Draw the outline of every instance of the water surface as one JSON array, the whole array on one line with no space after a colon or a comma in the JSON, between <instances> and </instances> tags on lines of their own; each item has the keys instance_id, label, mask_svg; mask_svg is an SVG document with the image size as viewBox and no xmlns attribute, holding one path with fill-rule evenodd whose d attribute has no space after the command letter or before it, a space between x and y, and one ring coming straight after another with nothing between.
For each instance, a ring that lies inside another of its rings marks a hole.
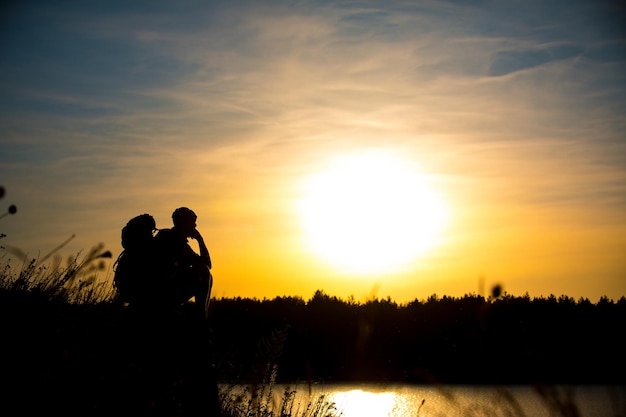
<instances>
[{"instance_id":1,"label":"water surface","mask_svg":"<svg viewBox=\"0 0 626 417\"><path fill-rule=\"evenodd\" d=\"M455 417L477 416L538 417L565 416L614 417L626 415L626 387L594 386L550 386L541 388L529 386L447 386L359 384L317 384L310 386L302 384L274 386L272 406L276 409L282 405L285 391L295 391L292 407L294 417L300 416L309 404L321 401L334 404L338 415L345 417Z\"/></svg>"}]
</instances>

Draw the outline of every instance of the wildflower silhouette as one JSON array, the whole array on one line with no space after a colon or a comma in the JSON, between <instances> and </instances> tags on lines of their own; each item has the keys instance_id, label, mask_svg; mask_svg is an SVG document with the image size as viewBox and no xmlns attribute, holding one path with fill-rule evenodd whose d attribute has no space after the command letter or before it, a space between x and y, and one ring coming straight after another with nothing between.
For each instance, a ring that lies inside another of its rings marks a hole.
<instances>
[{"instance_id":1,"label":"wildflower silhouette","mask_svg":"<svg viewBox=\"0 0 626 417\"><path fill-rule=\"evenodd\" d=\"M14 205L10 205L7 211L1 215L0 214L0 219L10 214L12 215L16 213L17 211L17 207ZM4 197L6 193L5 188L2 186L0 186L0 199L4 198Z\"/></svg>"},{"instance_id":2,"label":"wildflower silhouette","mask_svg":"<svg viewBox=\"0 0 626 417\"><path fill-rule=\"evenodd\" d=\"M10 214L11 215L15 214L17 212L17 208L15 205L11 205L6 212L1 215L0 214L0 219L4 218L5 217Z\"/></svg>"}]
</instances>

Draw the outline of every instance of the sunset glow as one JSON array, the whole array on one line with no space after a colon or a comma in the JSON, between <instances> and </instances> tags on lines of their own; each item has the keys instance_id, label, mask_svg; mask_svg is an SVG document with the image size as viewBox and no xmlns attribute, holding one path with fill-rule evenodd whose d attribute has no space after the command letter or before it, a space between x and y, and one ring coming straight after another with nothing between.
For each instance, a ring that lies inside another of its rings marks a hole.
<instances>
[{"instance_id":1,"label":"sunset glow","mask_svg":"<svg viewBox=\"0 0 626 417\"><path fill-rule=\"evenodd\" d=\"M374 393L361 390L352 390L350 391L334 393L330 398L336 405L342 416L347 417L378 417L396 415L404 415L416 410L410 411L404 408L398 397L392 392Z\"/></svg>"},{"instance_id":2,"label":"sunset glow","mask_svg":"<svg viewBox=\"0 0 626 417\"><path fill-rule=\"evenodd\" d=\"M428 184L426 179L414 170L402 159L379 153L370 152L336 158L332 166L309 179L305 186L305 196L299 203L299 209L308 242L312 250L325 261L346 272L361 275L396 271L436 245L447 217L447 209Z\"/></svg>"}]
</instances>

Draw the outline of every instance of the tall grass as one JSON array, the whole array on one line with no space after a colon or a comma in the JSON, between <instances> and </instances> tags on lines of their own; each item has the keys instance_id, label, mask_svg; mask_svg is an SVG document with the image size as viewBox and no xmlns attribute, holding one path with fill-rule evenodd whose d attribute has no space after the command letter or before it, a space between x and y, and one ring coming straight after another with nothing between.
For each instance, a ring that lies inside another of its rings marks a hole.
<instances>
[{"instance_id":1,"label":"tall grass","mask_svg":"<svg viewBox=\"0 0 626 417\"><path fill-rule=\"evenodd\" d=\"M283 346L287 339L289 327L285 327L274 331L259 340L256 347L256 355L252 373L248 379L252 382L248 385L232 384L223 384L220 390L220 402L222 409L223 417L337 417L341 415L334 402L330 401L326 396L320 395L311 399L304 403L298 401L297 391L286 385L281 394L275 392L278 372L278 363L282 353Z\"/></svg>"},{"instance_id":2,"label":"tall grass","mask_svg":"<svg viewBox=\"0 0 626 417\"><path fill-rule=\"evenodd\" d=\"M112 257L111 251L104 250L104 245L100 244L91 248L84 257L80 252L76 256L68 257L64 265L62 255L51 253L39 259L35 258L29 258L24 254L13 248L0 247L0 289L16 294L23 294L27 293L44 299L67 302L73 304L94 304L111 301L115 298L115 293L110 275L102 279L98 275L108 269L106 261ZM21 260L12 259L11 254L20 258Z\"/></svg>"},{"instance_id":3,"label":"tall grass","mask_svg":"<svg viewBox=\"0 0 626 417\"><path fill-rule=\"evenodd\" d=\"M232 385L221 387L220 392L220 401L224 417L340 417L342 414L333 401L329 400L327 396L321 394L305 402L298 402L297 390L285 386L280 395L274 395L274 385L241 386Z\"/></svg>"}]
</instances>

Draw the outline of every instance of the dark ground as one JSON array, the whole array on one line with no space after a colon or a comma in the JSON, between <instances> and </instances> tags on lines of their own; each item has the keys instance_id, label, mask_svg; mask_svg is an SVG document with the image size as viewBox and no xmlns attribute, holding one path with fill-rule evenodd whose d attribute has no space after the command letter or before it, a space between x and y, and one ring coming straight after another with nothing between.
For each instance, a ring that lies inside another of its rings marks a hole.
<instances>
[{"instance_id":1,"label":"dark ground","mask_svg":"<svg viewBox=\"0 0 626 417\"><path fill-rule=\"evenodd\" d=\"M622 335L626 316L626 301L577 302L567 297L531 300L527 297L506 297L490 302L472 295L457 299L432 297L427 301L400 306L387 299L356 305L319 292L308 302L290 296L271 300L227 299L212 301L209 321L198 320L186 309L162 316L138 317L116 305L70 305L29 294L0 293L3 372L2 402L28 415L59 412L66 416L117 415L148 415L196 415L212 406L204 392L215 392L217 382L266 383L273 375L279 381L342 382L364 381L414 383L473 384L581 384L626 385L626 343Z\"/></svg>"}]
</instances>

